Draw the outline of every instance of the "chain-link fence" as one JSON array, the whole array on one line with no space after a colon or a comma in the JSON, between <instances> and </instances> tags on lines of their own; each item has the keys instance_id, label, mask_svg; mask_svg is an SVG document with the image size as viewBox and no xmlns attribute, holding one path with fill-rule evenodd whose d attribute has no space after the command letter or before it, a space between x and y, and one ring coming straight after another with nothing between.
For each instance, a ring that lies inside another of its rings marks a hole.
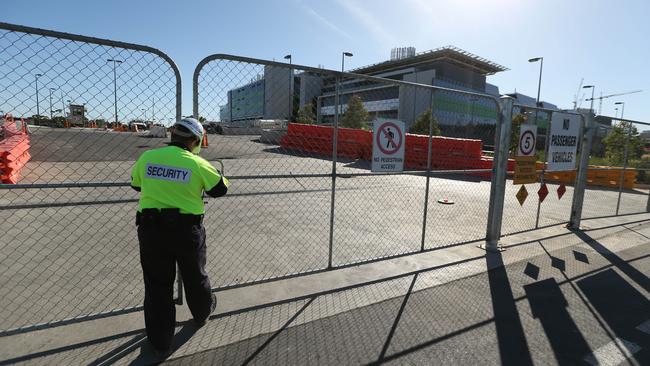
<instances>
[{"instance_id":1,"label":"chain-link fence","mask_svg":"<svg viewBox=\"0 0 650 366\"><path fill-rule=\"evenodd\" d=\"M573 160L574 164L570 170L554 171L548 165L550 139L553 123L562 123L560 119L554 118L554 114L571 115L575 116L577 125L576 136L582 136L585 123L583 116L572 112L562 112L522 105L514 105L512 116L513 125L509 142L509 153L510 157L508 167L510 177L514 178L516 163L522 128L528 130L527 126L533 126L536 133L536 142L533 154L537 178L535 183L515 184L515 180L508 181L505 196L503 227L502 234L510 234L535 229L547 226L568 223L570 219L574 187L578 166L578 162L582 149L581 138L576 139L576 148L577 154Z\"/></svg>"},{"instance_id":2,"label":"chain-link fence","mask_svg":"<svg viewBox=\"0 0 650 366\"><path fill-rule=\"evenodd\" d=\"M462 85L427 67L394 70L379 77L227 55L215 55L205 58L195 69L193 84L193 112L209 132L209 144L200 154L212 163L222 162L233 183L228 196L207 202L205 224L209 243L207 268L215 289L230 288L469 242L497 243L502 227L505 234L566 222L571 215L576 170L558 174L545 171L546 141L553 114L546 109L516 107L513 114L512 101L498 100L498 94L483 94L480 85ZM0 204L3 258L0 262L2 335L53 323L138 309L143 297L134 218L138 195L129 188L129 172L142 151L166 145L166 127L181 116L181 77L172 60L160 51L147 47L0 23L0 109L16 118L3 118L0 143L7 153L0 156L2 178ZM538 133L538 174L545 180L528 186L530 196L522 206L515 198L517 187L504 176L515 165L507 161L510 137L519 135L518 124L510 122L513 117L536 124ZM612 190L613 204L596 203L597 209L612 206L612 214L644 212L648 193L622 179L622 191ZM403 146L405 155L373 168L376 148L393 155ZM626 177L631 167L643 169L642 157L628 159L621 176ZM585 217L600 216L591 209L591 186L585 197ZM549 194L540 205L537 193L544 182ZM405 127L384 128L383 121L402 121ZM610 196L597 192L599 201Z\"/></svg>"},{"instance_id":3,"label":"chain-link fence","mask_svg":"<svg viewBox=\"0 0 650 366\"><path fill-rule=\"evenodd\" d=\"M3 120L1 143L5 154L2 161L2 193L0 197L0 220L2 244L0 306L1 330L139 306L143 298L136 234L133 228L137 196L128 186L131 166L142 151L165 144L163 139L151 138L147 130L156 125L166 126L180 116L180 74L172 60L160 51L147 47L11 25L2 23L0 29L0 109L23 123L24 128L16 129L9 118Z\"/></svg>"},{"instance_id":4,"label":"chain-link fence","mask_svg":"<svg viewBox=\"0 0 650 366\"><path fill-rule=\"evenodd\" d=\"M598 116L595 118L596 126L591 150L583 210L583 218L590 218L641 213L648 212L650 177L648 173L650 166L650 158L648 144L643 131L650 129L650 124L616 117Z\"/></svg>"},{"instance_id":5,"label":"chain-link fence","mask_svg":"<svg viewBox=\"0 0 650 366\"><path fill-rule=\"evenodd\" d=\"M209 160L223 160L233 182L232 191L226 198L210 203L206 225L210 240L216 243L209 255L209 270L217 286L229 287L276 277L321 270L485 238L486 218L489 205L492 158L484 154L484 145L493 146L499 111L495 97L468 90L452 90L444 79L435 77L435 70L420 71L417 76L429 85L409 83L409 76L393 80L228 55L213 55L203 60L194 73L194 114L219 134L210 135L210 145L203 155ZM404 171L397 173L372 172L373 121L397 119L405 123L407 133L398 134L396 144L405 144Z\"/></svg>"}]
</instances>

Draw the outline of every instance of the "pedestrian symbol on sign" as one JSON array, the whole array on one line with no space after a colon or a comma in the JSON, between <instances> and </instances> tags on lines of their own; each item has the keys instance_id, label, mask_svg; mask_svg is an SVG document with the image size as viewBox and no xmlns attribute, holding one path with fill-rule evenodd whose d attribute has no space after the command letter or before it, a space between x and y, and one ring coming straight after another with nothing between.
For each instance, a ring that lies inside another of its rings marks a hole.
<instances>
[{"instance_id":1,"label":"pedestrian symbol on sign","mask_svg":"<svg viewBox=\"0 0 650 366\"><path fill-rule=\"evenodd\" d=\"M378 147L382 153L389 155L395 154L401 147L403 143L403 137L402 130L395 123L391 122L385 122L378 127L378 132L376 136Z\"/></svg>"},{"instance_id":2,"label":"pedestrian symbol on sign","mask_svg":"<svg viewBox=\"0 0 650 366\"><path fill-rule=\"evenodd\" d=\"M386 148L389 149L391 146L392 145L394 149L396 146L394 140L394 134L391 130L389 126L386 130L387 138L387 144Z\"/></svg>"},{"instance_id":3,"label":"pedestrian symbol on sign","mask_svg":"<svg viewBox=\"0 0 650 366\"><path fill-rule=\"evenodd\" d=\"M404 128L404 123L398 120L378 119L373 122L373 140L372 167L372 172L398 172L403 170L405 141Z\"/></svg>"}]
</instances>

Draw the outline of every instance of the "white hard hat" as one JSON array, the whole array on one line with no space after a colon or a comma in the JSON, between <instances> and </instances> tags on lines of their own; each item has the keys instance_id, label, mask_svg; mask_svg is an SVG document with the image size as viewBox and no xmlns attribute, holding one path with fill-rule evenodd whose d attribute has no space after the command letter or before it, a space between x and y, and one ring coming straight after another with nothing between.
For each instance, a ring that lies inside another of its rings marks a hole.
<instances>
[{"instance_id":1,"label":"white hard hat","mask_svg":"<svg viewBox=\"0 0 650 366\"><path fill-rule=\"evenodd\" d=\"M195 136L199 138L203 138L204 130L202 125L197 119L193 118L183 118L175 123L174 126L180 125L186 128Z\"/></svg>"}]
</instances>

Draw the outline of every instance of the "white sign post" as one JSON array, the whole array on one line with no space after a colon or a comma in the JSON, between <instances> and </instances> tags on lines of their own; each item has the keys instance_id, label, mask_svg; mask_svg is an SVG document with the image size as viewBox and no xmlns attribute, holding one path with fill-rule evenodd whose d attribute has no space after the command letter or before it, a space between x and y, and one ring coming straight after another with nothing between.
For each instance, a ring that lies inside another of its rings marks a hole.
<instances>
[{"instance_id":1,"label":"white sign post","mask_svg":"<svg viewBox=\"0 0 650 366\"><path fill-rule=\"evenodd\" d=\"M566 113L554 112L551 121L550 134L547 134L547 138L549 138L547 160L548 164L547 171L561 171L574 170L576 167L577 153L577 147L579 139L580 124L581 122L580 116Z\"/></svg>"},{"instance_id":2,"label":"white sign post","mask_svg":"<svg viewBox=\"0 0 650 366\"><path fill-rule=\"evenodd\" d=\"M518 148L517 156L534 156L535 152L537 136L537 125L522 124L521 126L519 143Z\"/></svg>"},{"instance_id":3,"label":"white sign post","mask_svg":"<svg viewBox=\"0 0 650 366\"><path fill-rule=\"evenodd\" d=\"M383 119L376 119L373 124L373 152L371 170L374 172L403 172L405 144L405 127L403 121Z\"/></svg>"}]
</instances>

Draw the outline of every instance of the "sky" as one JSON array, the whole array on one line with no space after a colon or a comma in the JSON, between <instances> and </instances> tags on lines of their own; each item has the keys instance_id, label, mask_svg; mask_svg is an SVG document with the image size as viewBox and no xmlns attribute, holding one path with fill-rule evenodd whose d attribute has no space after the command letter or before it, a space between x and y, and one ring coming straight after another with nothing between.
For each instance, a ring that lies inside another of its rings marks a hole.
<instances>
[{"instance_id":1,"label":"sky","mask_svg":"<svg viewBox=\"0 0 650 366\"><path fill-rule=\"evenodd\" d=\"M192 114L191 83L194 69L201 59L213 53L226 53L257 58L282 60L283 55L291 53L295 64L340 69L341 51L353 52L354 57L346 59L346 70L387 60L393 47L415 46L418 52L449 45L453 45L507 67L509 70L488 77L488 82L498 85L501 93L516 91L532 96L537 94L539 63L529 63L528 58L545 57L540 98L564 108L571 108L581 79L596 86L595 93L606 95L642 89L641 93L603 99L602 114L614 116L614 102L625 101L625 117L650 122L650 75L644 66L650 58L650 23L646 19L650 11L650 1L638 0L603 1L529 0L371 0L257 0L220 1L212 0L129 0L98 1L78 0L0 0L0 21L10 23L147 45L161 50L170 56L180 68L183 80L183 115ZM590 102L582 102L582 107L588 107Z\"/></svg>"}]
</instances>

